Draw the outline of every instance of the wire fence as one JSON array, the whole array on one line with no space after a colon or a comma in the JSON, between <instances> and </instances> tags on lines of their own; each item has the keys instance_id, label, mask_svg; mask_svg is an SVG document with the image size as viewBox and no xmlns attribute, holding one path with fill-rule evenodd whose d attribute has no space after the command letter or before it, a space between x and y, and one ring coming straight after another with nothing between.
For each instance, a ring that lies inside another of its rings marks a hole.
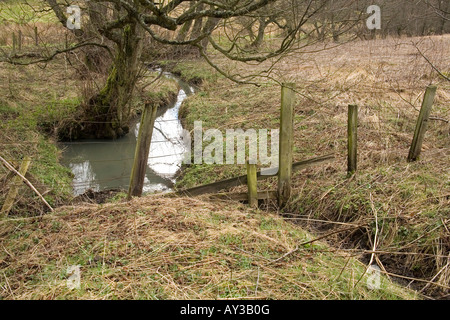
<instances>
[{"instance_id":1,"label":"wire fence","mask_svg":"<svg viewBox=\"0 0 450 320\"><path fill-rule=\"evenodd\" d=\"M310 125L327 126L334 127L333 131L345 130L347 127L346 111L342 109L339 113L329 115L329 117L322 115L320 120L314 119L319 116L315 113L304 118L298 118L304 115L300 112L296 112L296 117L294 120L296 129ZM406 124L412 127L415 121L403 121L400 117L392 119L384 119L375 112L373 107L367 106L358 107L362 111L358 121L358 126L372 125L379 131L381 126L389 125L389 126ZM63 146L82 145L107 145L111 143L136 146L136 141L134 141L115 139L117 140L93 141L89 140L83 141L70 141L61 143ZM103 159L87 159L89 158L71 159L71 164L90 162L94 164L99 163L110 163L129 162L134 160L134 156L125 158ZM70 185L75 187L89 186L93 184L101 184L114 181L129 179L129 174L125 174L109 179L96 179L88 180L81 182L75 181ZM188 121L193 121L192 118L182 117L184 118L160 119L155 121L155 127L158 131L157 125L161 126L167 123ZM184 138L167 138L166 140L153 140L151 144L178 144L185 143ZM9 147L38 144L32 141L27 141L19 142L15 141L10 143L0 143L0 146ZM174 153L151 156L147 159L159 159L182 156L187 153ZM81 120L78 123L106 124L110 124L114 121L103 121ZM180 165L179 160L170 162L152 162L151 165ZM205 115L206 120L209 121L223 118L223 114ZM54 161L36 158L32 161L43 164L54 165ZM15 162L19 162L23 160L19 157L15 158L10 157L6 161ZM296 153L305 154L310 152L297 150ZM203 131L208 130L208 127L203 127ZM35 131L31 129L25 129L25 131ZM383 132L390 135L390 132ZM163 173L160 175L168 175ZM278 117L274 119L278 120Z\"/></svg>"},{"instance_id":2,"label":"wire fence","mask_svg":"<svg viewBox=\"0 0 450 320\"><path fill-rule=\"evenodd\" d=\"M112 143L116 144L131 145L135 145L136 141L122 141L119 139L114 140L96 141L77 141L61 142L62 147L74 145L107 145ZM328 121L306 120L307 121L297 120L295 126L297 128L306 125L327 125L335 127L337 130L347 128L347 122L342 120L342 124L336 128L336 121L326 122ZM129 157L125 158L105 159L79 159L80 163L87 161L94 163L103 163L119 162L132 161L135 157ZM381 120L371 121L358 120L358 125L372 124L373 125L393 124L396 120L387 120L379 119ZM181 144L185 141L181 138L170 138L172 139L160 140L153 140L151 144ZM0 143L0 146L13 146L36 145L38 142L28 141L24 141L22 142ZM185 155L187 153L175 153L171 154L165 154L154 156L149 156L148 159L158 159ZM54 161L36 158L38 159L33 159L33 162L48 164L54 164ZM15 162L22 161L22 158L12 158L10 157L5 160ZM151 164L170 165L177 164L174 162L160 162ZM159 122L181 121L178 119L168 119L166 120L160 120ZM296 150L296 152L301 154L309 152ZM73 159L71 163L77 163L77 159ZM223 116L217 116L218 119ZM182 118L182 120L187 118Z\"/></svg>"},{"instance_id":3,"label":"wire fence","mask_svg":"<svg viewBox=\"0 0 450 320\"><path fill-rule=\"evenodd\" d=\"M71 159L71 163L81 163L87 161L95 163L110 162L118 162L134 160L134 156L129 158L109 159L100 159L96 160L88 159L81 159L77 162L76 158L72 160ZM181 155L185 155L187 153L178 153L176 154L171 154L155 156L149 156L148 159L156 159L160 158L173 157ZM45 163L50 164L54 164L54 162L49 160L39 159L33 159L33 162ZM18 158L5 158L5 160L14 162L17 161L21 161L24 159ZM171 162L173 163L158 163L161 164L175 164L175 162Z\"/></svg>"},{"instance_id":4,"label":"wire fence","mask_svg":"<svg viewBox=\"0 0 450 320\"><path fill-rule=\"evenodd\" d=\"M48 189L48 191L61 186L67 187L71 187L75 189L85 188L85 190L91 188L107 189L116 187L117 188L122 188L127 186L131 176L130 174L121 174L123 175L115 176L110 178L104 179L91 179L80 181L74 181L70 182L60 181L49 184L46 184L38 182L33 184L36 188L41 189ZM171 184L174 182L168 177L174 175L171 173L159 173L158 183L165 180L167 184ZM22 181L19 183L15 183L12 181L4 181L4 188L9 188L13 186L23 186L26 184ZM155 182L149 181L149 185L157 184ZM123 182L118 185L113 182Z\"/></svg>"}]
</instances>

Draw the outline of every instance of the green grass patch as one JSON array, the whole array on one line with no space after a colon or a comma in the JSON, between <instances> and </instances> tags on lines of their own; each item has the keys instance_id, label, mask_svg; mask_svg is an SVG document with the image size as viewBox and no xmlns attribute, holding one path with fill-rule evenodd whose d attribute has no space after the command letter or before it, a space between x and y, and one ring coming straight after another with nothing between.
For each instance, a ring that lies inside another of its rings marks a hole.
<instances>
[{"instance_id":1,"label":"green grass patch","mask_svg":"<svg viewBox=\"0 0 450 320\"><path fill-rule=\"evenodd\" d=\"M414 299L418 297L413 292L395 285L382 275L379 289L368 289L364 266L354 258L335 252L328 252L328 247L323 242L314 247L300 247L298 251L289 253L297 244L312 236L278 216L269 214L254 214L232 204L226 206L189 199L143 199L106 207L97 207L90 211L80 208L67 208L48 219L24 222L11 220L3 222L0 234L3 240L4 250L0 254L2 260L0 284L4 289L8 280L8 290L1 292L3 298L54 299L205 299L258 297L264 299ZM69 278L68 266L80 265L80 288L71 289L67 286ZM136 214L134 207L149 214ZM6 252L15 252L12 257ZM278 262L270 263L281 257Z\"/></svg>"},{"instance_id":2,"label":"green grass patch","mask_svg":"<svg viewBox=\"0 0 450 320\"><path fill-rule=\"evenodd\" d=\"M12 23L16 23L22 25L39 22L44 23L59 23L56 17L52 11L44 10L43 9L48 9L48 7L44 1L32 0L7 0L0 2L0 25L5 24Z\"/></svg>"}]
</instances>

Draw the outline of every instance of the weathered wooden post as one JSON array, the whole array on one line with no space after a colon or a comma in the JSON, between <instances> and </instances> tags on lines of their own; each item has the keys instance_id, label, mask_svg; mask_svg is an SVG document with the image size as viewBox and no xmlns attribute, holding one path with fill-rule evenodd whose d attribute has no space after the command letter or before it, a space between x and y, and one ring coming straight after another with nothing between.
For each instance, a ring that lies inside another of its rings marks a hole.
<instances>
[{"instance_id":1,"label":"weathered wooden post","mask_svg":"<svg viewBox=\"0 0 450 320\"><path fill-rule=\"evenodd\" d=\"M10 188L3 205L0 214L0 218L5 217L9 214L10 211L13 206L19 190L20 185L22 184L22 179L17 175L13 177L11 184L11 188ZM18 172L24 177L26 173L31 162L31 158L28 156L26 156L23 161L20 167Z\"/></svg>"},{"instance_id":2,"label":"weathered wooden post","mask_svg":"<svg viewBox=\"0 0 450 320\"><path fill-rule=\"evenodd\" d=\"M20 29L18 32L18 48L19 52L21 51L22 47L22 32Z\"/></svg>"},{"instance_id":3,"label":"weathered wooden post","mask_svg":"<svg viewBox=\"0 0 450 320\"><path fill-rule=\"evenodd\" d=\"M287 202L291 195L291 179L292 171L293 149L293 119L295 100L295 83L283 83L281 89L281 106L280 127L279 160L278 183L278 202L279 206L283 206Z\"/></svg>"},{"instance_id":4,"label":"weathered wooden post","mask_svg":"<svg viewBox=\"0 0 450 320\"><path fill-rule=\"evenodd\" d=\"M34 36L35 40L35 44L37 47L39 43L38 36L38 28L36 25L34 28Z\"/></svg>"},{"instance_id":5,"label":"weathered wooden post","mask_svg":"<svg viewBox=\"0 0 450 320\"><path fill-rule=\"evenodd\" d=\"M436 93L437 87L433 85L429 85L426 90L421 108L417 121L414 134L409 153L407 160L409 162L416 161L420 154L424 137L428 126L428 122L434 99Z\"/></svg>"},{"instance_id":6,"label":"weathered wooden post","mask_svg":"<svg viewBox=\"0 0 450 320\"><path fill-rule=\"evenodd\" d=\"M252 164L248 162L247 163L247 178L248 194L248 198L249 206L253 208L257 208L258 206L258 202L257 181L257 171L256 164Z\"/></svg>"},{"instance_id":7,"label":"weathered wooden post","mask_svg":"<svg viewBox=\"0 0 450 320\"><path fill-rule=\"evenodd\" d=\"M2 162L4 166L23 180L39 197L49 209L53 212L54 210L41 194L32 184L27 178L18 171L1 156L0 157L0 161ZM25 158L26 161L29 158ZM26 164L26 162L23 163Z\"/></svg>"},{"instance_id":8,"label":"weathered wooden post","mask_svg":"<svg viewBox=\"0 0 450 320\"><path fill-rule=\"evenodd\" d=\"M147 164L155 119L158 107L155 105L146 104L142 115L139 130L135 152L134 162L131 174L127 200L130 200L134 195L139 197L142 195L143 187Z\"/></svg>"},{"instance_id":9,"label":"weathered wooden post","mask_svg":"<svg viewBox=\"0 0 450 320\"><path fill-rule=\"evenodd\" d=\"M348 174L351 175L356 172L357 168L357 131L358 105L349 105L348 108L348 170Z\"/></svg>"},{"instance_id":10,"label":"weathered wooden post","mask_svg":"<svg viewBox=\"0 0 450 320\"><path fill-rule=\"evenodd\" d=\"M13 55L16 53L17 41L16 35L14 31L12 34L12 51Z\"/></svg>"}]
</instances>

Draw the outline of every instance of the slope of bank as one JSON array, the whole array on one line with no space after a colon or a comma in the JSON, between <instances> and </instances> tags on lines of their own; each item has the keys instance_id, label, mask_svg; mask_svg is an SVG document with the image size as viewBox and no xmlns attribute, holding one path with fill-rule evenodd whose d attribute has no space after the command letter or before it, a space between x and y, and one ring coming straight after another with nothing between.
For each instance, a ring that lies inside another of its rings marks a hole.
<instances>
[{"instance_id":1,"label":"slope of bank","mask_svg":"<svg viewBox=\"0 0 450 320\"><path fill-rule=\"evenodd\" d=\"M89 91L86 86L100 86L103 76L96 74L92 75L93 79L87 85L77 69L83 66L79 61L71 61L72 57L59 56L43 69L38 65L20 66L0 62L0 155L17 169L25 157L31 157L31 162L27 177L50 204L55 207L72 202L73 196L73 175L70 169L60 164L61 155L64 150L58 143L60 130L71 126L76 120L86 107L85 102L89 95ZM147 70L138 83L138 88L131 103L131 114L136 115L142 111L143 101L157 105L166 105L175 99L179 88L174 80L163 77L157 79L159 72ZM49 210L30 188L20 185L20 192L15 205L10 212L10 216L27 216L45 213ZM11 174L6 167L0 164L0 209L11 186ZM68 62L72 63L72 68L67 67ZM81 139L78 143L84 143ZM128 156L133 157L134 153Z\"/></svg>"},{"instance_id":2,"label":"slope of bank","mask_svg":"<svg viewBox=\"0 0 450 320\"><path fill-rule=\"evenodd\" d=\"M392 283L382 275L379 289L369 289L370 285L377 282L363 264L350 254L333 249L298 227L284 221L278 215L252 210L232 202L208 202L198 199L149 196L129 202L100 205L84 205L58 208L55 214L34 218L5 220L0 222L0 238L4 249L0 254L0 295L4 299L223 299L231 298L254 299L413 299L418 297L415 293ZM80 265L81 282L78 289L68 289L68 266Z\"/></svg>"},{"instance_id":3,"label":"slope of bank","mask_svg":"<svg viewBox=\"0 0 450 320\"><path fill-rule=\"evenodd\" d=\"M332 246L363 253L362 260L368 264L374 247L377 253L374 258L380 268L435 298L448 298L450 290L450 232L449 164L450 160L449 128L450 110L450 83L440 76L418 52L413 43L418 43L420 48L445 75L449 71L450 35L430 37L395 39L390 38L341 44L326 50L318 46L309 53L290 56L274 68L283 78L296 83L298 92L294 120L294 162L332 153L337 157L332 162L296 172L293 177L293 191L291 200L281 213L308 230L320 234L343 229L346 224L357 224L363 228L340 232L333 238L327 238ZM278 84L264 83L259 87L252 85L239 85L223 78L206 80L200 93L187 99L181 111L187 128L191 130L195 121L202 121L203 131L217 129L224 133L228 129L272 129L280 127L280 88ZM245 165L215 165L197 164L188 166L177 183L179 188L190 187L245 174ZM438 87L420 160L411 164L406 161L425 89L430 83ZM349 179L346 171L347 143L347 104L359 105L358 136L358 172ZM239 65L217 56L216 64L237 74L260 73L269 68L267 63L251 66ZM258 182L258 191L277 190L277 180L273 178ZM246 185L232 191L246 192ZM197 69L208 68L202 63L197 63Z\"/></svg>"},{"instance_id":4,"label":"slope of bank","mask_svg":"<svg viewBox=\"0 0 450 320\"><path fill-rule=\"evenodd\" d=\"M296 106L294 161L333 152L338 156L335 162L296 173L294 177L294 198L281 213L290 221L307 221L301 227L284 220L278 215L250 210L235 203L149 197L130 202L57 208L56 215L46 215L40 202L29 189L21 195L12 217L0 222L0 238L4 249L0 255L0 287L2 298L161 299L245 298L278 299L411 299L417 296L383 278L381 291L368 289L369 274L362 276L366 269L360 261L368 262L374 236L378 234L376 262L390 272L397 273L428 290L448 290L449 269L448 204L448 123L434 122L430 124L422 160L415 164L406 165L404 160L417 114L418 98L429 81L438 82L439 88L433 116L448 120L448 85L435 75L427 64L409 64L413 52L394 52L388 57L381 53L375 60L364 49L390 50L396 43L376 41L343 48L329 56L325 51L307 63L292 58L280 69L301 84L300 92L310 98L301 99ZM58 152L52 135L61 121L72 116L80 102L81 83L63 57L45 68L6 65L0 70L1 150L17 167L25 155L32 155L31 173L49 190L44 195L53 206L66 203L70 197L71 174L58 163ZM234 85L197 61L187 61L175 67L184 78L202 84L198 94L188 99L181 114L187 129L197 120L202 120L205 128L276 128L279 124L279 86L268 84L259 87ZM362 112L360 165L358 175L348 180L345 171L345 113L348 102L368 107ZM179 187L196 185L244 173L245 167L195 165L185 168ZM81 265L81 288L76 290L67 289L68 266ZM2 186L0 198L7 193L7 171L1 167ZM271 179L259 185L261 189L274 189L277 180ZM332 232L325 239L329 244L309 241ZM354 52L357 59L348 56L347 51ZM157 94L153 97L157 102L162 97Z\"/></svg>"}]
</instances>

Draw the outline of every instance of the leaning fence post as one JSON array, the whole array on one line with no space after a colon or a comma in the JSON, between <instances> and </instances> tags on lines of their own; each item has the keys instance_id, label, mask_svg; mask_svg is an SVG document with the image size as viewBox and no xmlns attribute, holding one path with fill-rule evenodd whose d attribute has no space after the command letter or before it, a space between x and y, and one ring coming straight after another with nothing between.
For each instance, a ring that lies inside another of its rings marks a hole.
<instances>
[{"instance_id":1,"label":"leaning fence post","mask_svg":"<svg viewBox=\"0 0 450 320\"><path fill-rule=\"evenodd\" d=\"M0 160L7 169L14 173L18 176L34 191L49 209L53 212L54 210L50 205L45 199L42 195L33 185L27 178L18 171L1 156L0 155Z\"/></svg>"},{"instance_id":2,"label":"leaning fence post","mask_svg":"<svg viewBox=\"0 0 450 320\"><path fill-rule=\"evenodd\" d=\"M127 200L130 200L134 196L140 197L142 194L147 164L154 125L158 108L157 105L146 104L142 116L139 129L135 152L134 162L131 174Z\"/></svg>"},{"instance_id":3,"label":"leaning fence post","mask_svg":"<svg viewBox=\"0 0 450 320\"><path fill-rule=\"evenodd\" d=\"M19 188L22 183L22 179L17 175L13 177L11 184L11 188L10 188L3 205L0 213L0 217L6 217L9 213L14 204L16 198L19 190ZM24 177L26 173L31 162L31 158L28 156L26 156L21 164L18 172Z\"/></svg>"},{"instance_id":4,"label":"leaning fence post","mask_svg":"<svg viewBox=\"0 0 450 320\"><path fill-rule=\"evenodd\" d=\"M421 108L417 121L413 138L409 152L407 160L409 162L416 161L420 154L424 137L428 126L428 121L431 110L436 92L437 87L433 85L429 85L426 90Z\"/></svg>"},{"instance_id":5,"label":"leaning fence post","mask_svg":"<svg viewBox=\"0 0 450 320\"><path fill-rule=\"evenodd\" d=\"M358 105L349 105L348 108L348 137L348 168L347 170L350 175L357 171L357 127L358 109Z\"/></svg>"},{"instance_id":6,"label":"leaning fence post","mask_svg":"<svg viewBox=\"0 0 450 320\"><path fill-rule=\"evenodd\" d=\"M258 202L257 181L257 171L256 164L252 164L248 162L247 165L247 178L248 192L248 196L249 206L253 208L257 208L258 206Z\"/></svg>"},{"instance_id":7,"label":"leaning fence post","mask_svg":"<svg viewBox=\"0 0 450 320\"><path fill-rule=\"evenodd\" d=\"M281 106L280 127L279 160L278 183L278 202L279 206L283 206L287 202L291 195L291 179L292 171L293 149L293 119L295 99L295 83L283 83L281 89Z\"/></svg>"}]
</instances>

